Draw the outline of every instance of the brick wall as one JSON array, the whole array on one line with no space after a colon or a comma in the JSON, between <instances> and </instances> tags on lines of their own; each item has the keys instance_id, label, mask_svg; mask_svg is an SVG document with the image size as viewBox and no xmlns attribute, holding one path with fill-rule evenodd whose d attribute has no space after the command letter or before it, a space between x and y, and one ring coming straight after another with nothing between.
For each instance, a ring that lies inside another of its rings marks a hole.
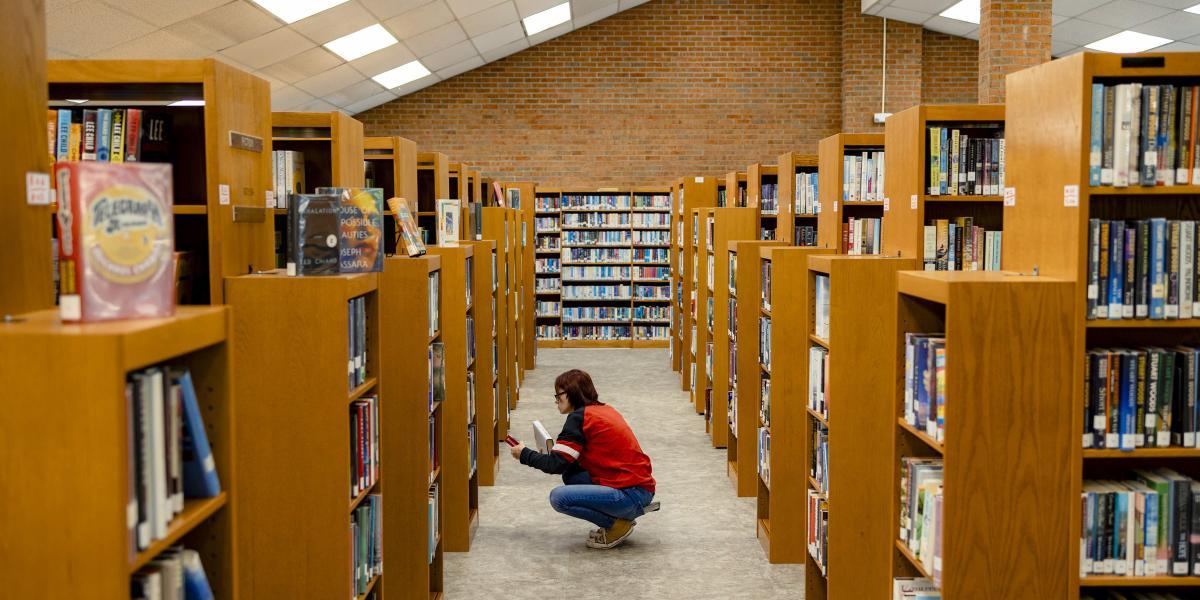
<instances>
[{"instance_id":1,"label":"brick wall","mask_svg":"<svg viewBox=\"0 0 1200 600\"><path fill-rule=\"evenodd\" d=\"M861 2L849 0L843 6L842 41L843 62L842 83L842 133L883 132L883 124L873 124L873 115L886 106L886 113L902 110L920 102L922 90L922 26L887 19L887 62L886 103L881 103L881 96L884 92L883 71L884 19L861 13Z\"/></svg>"},{"instance_id":2,"label":"brick wall","mask_svg":"<svg viewBox=\"0 0 1200 600\"><path fill-rule=\"evenodd\" d=\"M357 115L369 135L402 135L416 141L422 150L438 150L493 177L563 186L620 186L664 184L685 175L720 175L755 162L772 163L785 151L816 152L818 139L842 131L843 117L869 121L879 104L878 77L865 72L851 78L862 85L843 86L843 54L858 56L856 47L843 47L844 4L860 7L860 0L656 0ZM922 91L921 28L889 21L889 110L900 110L919 101ZM879 42L865 32L880 19L855 14L864 21L863 45Z\"/></svg>"},{"instance_id":3,"label":"brick wall","mask_svg":"<svg viewBox=\"0 0 1200 600\"><path fill-rule=\"evenodd\" d=\"M978 95L980 103L1003 103L1005 96L1005 76L1010 73L1049 61L1051 57L1052 0L982 0L980 4L981 10L979 54Z\"/></svg>"},{"instance_id":4,"label":"brick wall","mask_svg":"<svg viewBox=\"0 0 1200 600\"><path fill-rule=\"evenodd\" d=\"M978 41L927 30L923 31L922 77L921 102L929 104L966 103L976 103L978 95Z\"/></svg>"}]
</instances>

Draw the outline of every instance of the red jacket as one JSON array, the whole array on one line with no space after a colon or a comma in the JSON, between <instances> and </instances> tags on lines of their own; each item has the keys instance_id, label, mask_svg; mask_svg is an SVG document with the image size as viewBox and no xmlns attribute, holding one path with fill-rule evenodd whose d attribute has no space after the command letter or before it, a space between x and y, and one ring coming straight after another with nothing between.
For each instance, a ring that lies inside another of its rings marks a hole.
<instances>
[{"instance_id":1,"label":"red jacket","mask_svg":"<svg viewBox=\"0 0 1200 600\"><path fill-rule=\"evenodd\" d=\"M587 472L594 484L615 488L641 487L653 493L655 486L650 459L642 450L631 429L621 415L609 405L599 403L581 407L569 414L550 454L545 454L526 448L519 461L548 473L561 473L574 463Z\"/></svg>"}]
</instances>

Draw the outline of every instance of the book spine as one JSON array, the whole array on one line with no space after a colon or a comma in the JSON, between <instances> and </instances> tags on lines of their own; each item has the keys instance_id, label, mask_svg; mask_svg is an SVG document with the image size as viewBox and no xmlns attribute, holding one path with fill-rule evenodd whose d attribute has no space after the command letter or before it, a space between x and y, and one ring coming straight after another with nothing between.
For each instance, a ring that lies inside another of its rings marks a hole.
<instances>
[{"instance_id":1,"label":"book spine","mask_svg":"<svg viewBox=\"0 0 1200 600\"><path fill-rule=\"evenodd\" d=\"M1114 221L1110 223L1109 256L1109 274L1108 319L1113 320L1122 318L1124 272L1124 233L1125 227L1123 221Z\"/></svg>"},{"instance_id":2,"label":"book spine","mask_svg":"<svg viewBox=\"0 0 1200 600\"><path fill-rule=\"evenodd\" d=\"M71 111L67 109L59 109L57 112L57 132L56 157L58 161L63 161L68 160L70 139Z\"/></svg>"},{"instance_id":3,"label":"book spine","mask_svg":"<svg viewBox=\"0 0 1200 600\"><path fill-rule=\"evenodd\" d=\"M1146 382L1147 357L1144 351L1134 351L1136 387L1135 400L1136 415L1134 424L1135 428L1134 446L1138 448L1145 446L1147 405Z\"/></svg>"},{"instance_id":4,"label":"book spine","mask_svg":"<svg viewBox=\"0 0 1200 600\"><path fill-rule=\"evenodd\" d=\"M1134 317L1134 305L1136 266L1136 226L1126 225L1125 230L1124 253L1124 267L1123 300L1121 318L1130 319Z\"/></svg>"},{"instance_id":5,"label":"book spine","mask_svg":"<svg viewBox=\"0 0 1200 600\"><path fill-rule=\"evenodd\" d=\"M1106 436L1108 428L1106 408L1108 373L1108 354L1100 350L1088 353L1089 369L1089 379L1091 383L1089 400L1090 406L1092 439L1095 446L1099 448L1108 447Z\"/></svg>"},{"instance_id":6,"label":"book spine","mask_svg":"<svg viewBox=\"0 0 1200 600\"><path fill-rule=\"evenodd\" d=\"M997 154L998 158L997 167L997 182L995 190L995 195L1001 195L1004 193L1005 179L1005 139L1002 137L997 139Z\"/></svg>"},{"instance_id":7,"label":"book spine","mask_svg":"<svg viewBox=\"0 0 1200 600\"><path fill-rule=\"evenodd\" d=\"M1104 103L1104 85L1097 83L1092 85L1092 104L1090 130L1089 175L1089 186L1101 186L1103 127Z\"/></svg>"},{"instance_id":8,"label":"book spine","mask_svg":"<svg viewBox=\"0 0 1200 600\"><path fill-rule=\"evenodd\" d=\"M1176 99L1176 88L1173 84L1159 86L1160 106L1158 152L1159 169L1156 180L1156 185L1166 185L1174 182L1176 147L1176 129L1175 124L1178 117L1178 111Z\"/></svg>"},{"instance_id":9,"label":"book spine","mask_svg":"<svg viewBox=\"0 0 1200 600\"><path fill-rule=\"evenodd\" d=\"M117 163L125 162L125 137L127 110L123 109L113 109L113 123L111 137L111 147L110 162Z\"/></svg>"},{"instance_id":10,"label":"book spine","mask_svg":"<svg viewBox=\"0 0 1200 600\"><path fill-rule=\"evenodd\" d=\"M1179 109L1180 117L1178 124L1175 164L1176 168L1174 183L1181 185L1189 184L1190 166L1191 133L1194 116L1192 105L1192 98L1193 88L1189 86L1181 86L1179 92Z\"/></svg>"},{"instance_id":11,"label":"book spine","mask_svg":"<svg viewBox=\"0 0 1200 600\"><path fill-rule=\"evenodd\" d=\"M1159 130L1158 123L1159 112L1158 108L1159 98L1157 86L1145 85L1141 91L1141 113L1139 134L1142 145L1140 157L1140 185L1149 186L1155 185L1158 161L1157 150L1158 134Z\"/></svg>"},{"instance_id":12,"label":"book spine","mask_svg":"<svg viewBox=\"0 0 1200 600\"><path fill-rule=\"evenodd\" d=\"M1189 181L1192 185L1196 185L1200 184L1200 85L1192 87L1191 98L1192 96L1192 120L1190 138L1190 156L1189 161L1192 171Z\"/></svg>"},{"instance_id":13,"label":"book spine","mask_svg":"<svg viewBox=\"0 0 1200 600\"><path fill-rule=\"evenodd\" d=\"M1167 319L1174 319L1179 317L1179 281L1180 259L1180 221L1168 221L1167 268L1167 294L1165 312Z\"/></svg>"},{"instance_id":14,"label":"book spine","mask_svg":"<svg viewBox=\"0 0 1200 600\"><path fill-rule=\"evenodd\" d=\"M1116 449L1120 447L1120 437L1119 433L1121 384L1120 378L1121 372L1121 358L1119 353L1109 351L1108 356L1107 381L1105 402L1106 422L1106 448Z\"/></svg>"},{"instance_id":15,"label":"book spine","mask_svg":"<svg viewBox=\"0 0 1200 600\"><path fill-rule=\"evenodd\" d=\"M1135 291L1135 310L1134 317L1140 319L1148 318L1149 309L1150 279L1150 221L1142 219L1136 222L1136 239L1137 243L1135 273L1136 286Z\"/></svg>"},{"instance_id":16,"label":"book spine","mask_svg":"<svg viewBox=\"0 0 1200 600\"><path fill-rule=\"evenodd\" d=\"M1132 83L1130 93L1131 109L1130 144L1127 157L1128 163L1129 178L1128 185L1136 185L1140 183L1140 175L1144 155L1142 149L1145 143L1144 126L1142 115L1142 92L1143 86L1139 83Z\"/></svg>"},{"instance_id":17,"label":"book spine","mask_svg":"<svg viewBox=\"0 0 1200 600\"><path fill-rule=\"evenodd\" d=\"M140 151L140 146L142 113L142 109L127 109L125 124L125 139L124 158L125 162L136 162L141 160Z\"/></svg>"},{"instance_id":18,"label":"book spine","mask_svg":"<svg viewBox=\"0 0 1200 600\"><path fill-rule=\"evenodd\" d=\"M1153 447L1158 445L1157 433L1158 429L1158 417L1160 409L1159 402L1159 389L1161 373L1161 354L1153 348L1146 351L1145 398L1145 435L1144 446Z\"/></svg>"},{"instance_id":19,"label":"book spine","mask_svg":"<svg viewBox=\"0 0 1200 600\"><path fill-rule=\"evenodd\" d=\"M1087 319L1095 319L1099 288L1098 280L1100 271L1099 266L1100 236L1100 219L1089 219L1089 233L1088 272L1086 296L1087 300Z\"/></svg>"},{"instance_id":20,"label":"book spine","mask_svg":"<svg viewBox=\"0 0 1200 600\"><path fill-rule=\"evenodd\" d=\"M940 196L948 194L948 163L950 147L949 144L949 129L944 127L939 128L940 135L939 174L938 183Z\"/></svg>"},{"instance_id":21,"label":"book spine","mask_svg":"<svg viewBox=\"0 0 1200 600\"><path fill-rule=\"evenodd\" d=\"M941 135L938 127L930 127L927 129L929 146L928 155L929 167L927 193L930 195L938 195L940 190L939 181L940 153L940 143Z\"/></svg>"},{"instance_id":22,"label":"book spine","mask_svg":"<svg viewBox=\"0 0 1200 600\"><path fill-rule=\"evenodd\" d=\"M955 183L959 195L966 195L968 191L966 183L968 179L968 161L971 139L968 134L962 133L960 136L960 150L958 158L959 165L958 170L958 178Z\"/></svg>"},{"instance_id":23,"label":"book spine","mask_svg":"<svg viewBox=\"0 0 1200 600\"><path fill-rule=\"evenodd\" d=\"M1171 536L1173 548L1171 559L1171 576L1186 576L1190 570L1190 535L1189 528L1191 521L1191 497L1190 482L1185 479L1171 480L1174 518L1174 528Z\"/></svg>"},{"instance_id":24,"label":"book spine","mask_svg":"<svg viewBox=\"0 0 1200 600\"><path fill-rule=\"evenodd\" d=\"M1101 185L1114 185L1114 140L1116 123L1114 121L1118 112L1116 108L1116 86L1104 86L1104 94L1102 134L1101 179Z\"/></svg>"},{"instance_id":25,"label":"book spine","mask_svg":"<svg viewBox=\"0 0 1200 600\"><path fill-rule=\"evenodd\" d=\"M81 160L90 161L96 161L97 133L97 111L93 109L86 109L83 111L82 132L82 143Z\"/></svg>"},{"instance_id":26,"label":"book spine","mask_svg":"<svg viewBox=\"0 0 1200 600\"><path fill-rule=\"evenodd\" d=\"M1136 386L1137 380L1136 359L1132 352L1125 352L1120 354L1119 360L1121 372L1120 376L1121 380L1119 400L1120 404L1119 411L1119 446L1122 451L1131 451L1135 449L1136 421Z\"/></svg>"},{"instance_id":27,"label":"book spine","mask_svg":"<svg viewBox=\"0 0 1200 600\"><path fill-rule=\"evenodd\" d=\"M947 187L947 192L951 195L958 195L958 190L957 181L958 177L960 146L959 148L960 134L959 130L955 129L951 131L950 137L951 151L948 162Z\"/></svg>"},{"instance_id":28,"label":"book spine","mask_svg":"<svg viewBox=\"0 0 1200 600\"><path fill-rule=\"evenodd\" d=\"M1150 319L1166 319L1166 300L1167 296L1166 265L1167 231L1166 220L1161 218L1153 218L1151 222L1151 230L1150 295Z\"/></svg>"},{"instance_id":29,"label":"book spine","mask_svg":"<svg viewBox=\"0 0 1200 600\"><path fill-rule=\"evenodd\" d=\"M1181 221L1181 229L1180 250L1179 313L1181 319L1191 319L1194 313L1193 300L1195 272L1194 268L1196 221Z\"/></svg>"},{"instance_id":30,"label":"book spine","mask_svg":"<svg viewBox=\"0 0 1200 600\"><path fill-rule=\"evenodd\" d=\"M1118 84L1116 88L1116 97L1114 137L1114 170L1113 185L1117 187L1124 187L1129 185L1129 162L1132 110L1131 88L1133 84Z\"/></svg>"},{"instance_id":31,"label":"book spine","mask_svg":"<svg viewBox=\"0 0 1200 600\"><path fill-rule=\"evenodd\" d=\"M97 111L97 131L96 154L96 160L103 162L109 162L111 155L111 147L112 125L113 110L109 109L101 109Z\"/></svg>"}]
</instances>

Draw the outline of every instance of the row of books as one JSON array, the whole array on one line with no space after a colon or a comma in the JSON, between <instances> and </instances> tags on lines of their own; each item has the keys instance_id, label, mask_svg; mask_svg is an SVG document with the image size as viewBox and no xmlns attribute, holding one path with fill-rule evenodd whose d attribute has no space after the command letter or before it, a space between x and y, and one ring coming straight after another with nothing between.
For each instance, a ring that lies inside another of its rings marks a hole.
<instances>
[{"instance_id":1,"label":"row of books","mask_svg":"<svg viewBox=\"0 0 1200 600\"><path fill-rule=\"evenodd\" d=\"M562 336L561 325L540 324L535 327L535 333L538 340L554 340L561 339Z\"/></svg>"},{"instance_id":2,"label":"row of books","mask_svg":"<svg viewBox=\"0 0 1200 600\"><path fill-rule=\"evenodd\" d=\"M794 245L798 246L815 247L817 244L817 228L811 225L795 225L793 230L794 236Z\"/></svg>"},{"instance_id":3,"label":"row of books","mask_svg":"<svg viewBox=\"0 0 1200 600\"><path fill-rule=\"evenodd\" d=\"M807 404L808 408L825 419L829 419L828 406L829 392L828 394L829 351L823 347L812 345L809 350Z\"/></svg>"},{"instance_id":4,"label":"row of books","mask_svg":"<svg viewBox=\"0 0 1200 600\"><path fill-rule=\"evenodd\" d=\"M778 200L778 183L762 183L760 186L760 212L764 214L777 214L779 209Z\"/></svg>"},{"instance_id":5,"label":"row of books","mask_svg":"<svg viewBox=\"0 0 1200 600\"><path fill-rule=\"evenodd\" d=\"M433 413L435 405L445 400L445 349L443 341L430 343L428 351L428 378L429 382L428 407L429 412Z\"/></svg>"},{"instance_id":6,"label":"row of books","mask_svg":"<svg viewBox=\"0 0 1200 600\"><path fill-rule=\"evenodd\" d=\"M900 504L899 539L925 567L926 571L930 573L935 584L940 584L941 572L942 533L940 525L943 512L943 462L941 458L902 457L900 464Z\"/></svg>"},{"instance_id":7,"label":"row of books","mask_svg":"<svg viewBox=\"0 0 1200 600\"><path fill-rule=\"evenodd\" d=\"M578 195L562 195L561 209L566 210L612 210L623 209L627 210L631 208L631 197L627 195L594 194Z\"/></svg>"},{"instance_id":8,"label":"row of books","mask_svg":"<svg viewBox=\"0 0 1200 600\"><path fill-rule=\"evenodd\" d=\"M650 305L634 306L632 316L634 320L645 321L668 321L671 315L669 307L658 305Z\"/></svg>"},{"instance_id":9,"label":"row of books","mask_svg":"<svg viewBox=\"0 0 1200 600\"><path fill-rule=\"evenodd\" d=\"M925 270L974 271L982 270L989 271L1000 270L1000 265L1002 246L1002 231L990 231L974 225L973 217L958 217L954 219L937 219L923 227L923 265Z\"/></svg>"},{"instance_id":10,"label":"row of books","mask_svg":"<svg viewBox=\"0 0 1200 600\"><path fill-rule=\"evenodd\" d=\"M1195 271L1200 264L1196 241L1197 227L1195 221L1153 218L1135 221L1089 219L1089 230L1087 308L1089 319L1186 319L1200 316L1200 307L1194 306L1200 298L1200 278Z\"/></svg>"},{"instance_id":11,"label":"row of books","mask_svg":"<svg viewBox=\"0 0 1200 600\"><path fill-rule=\"evenodd\" d=\"M372 396L351 402L349 410L350 415L350 455L351 459L350 470L350 498L355 498L363 491L371 488L379 478L379 414L378 397Z\"/></svg>"},{"instance_id":12,"label":"row of books","mask_svg":"<svg viewBox=\"0 0 1200 600\"><path fill-rule=\"evenodd\" d=\"M130 108L126 109L48 109L47 114L47 126L48 146L51 162L66 161L92 161L117 163L144 161L143 145L153 153L154 148L164 149L171 120L166 113L151 113L144 116L143 109Z\"/></svg>"},{"instance_id":13,"label":"row of books","mask_svg":"<svg viewBox=\"0 0 1200 600\"><path fill-rule=\"evenodd\" d=\"M866 151L847 151L843 158L843 173L842 202L875 201L882 201L884 196L885 154L883 150L868 150Z\"/></svg>"},{"instance_id":14,"label":"row of books","mask_svg":"<svg viewBox=\"0 0 1200 600\"><path fill-rule=\"evenodd\" d=\"M466 339L467 359L469 363L474 360L476 353L475 322L474 316L471 313L465 316L466 324Z\"/></svg>"},{"instance_id":15,"label":"row of books","mask_svg":"<svg viewBox=\"0 0 1200 600\"><path fill-rule=\"evenodd\" d=\"M597 341L626 340L632 338L631 326L627 325L563 325L563 340L580 340Z\"/></svg>"},{"instance_id":16,"label":"row of books","mask_svg":"<svg viewBox=\"0 0 1200 600\"><path fill-rule=\"evenodd\" d=\"M557 292L561 291L561 281L557 278L539 278L535 280L535 292Z\"/></svg>"},{"instance_id":17,"label":"row of books","mask_svg":"<svg viewBox=\"0 0 1200 600\"><path fill-rule=\"evenodd\" d=\"M631 237L631 231L619 230L617 231L564 231L562 235L562 243L566 245L585 246L630 246Z\"/></svg>"},{"instance_id":18,"label":"row of books","mask_svg":"<svg viewBox=\"0 0 1200 600\"><path fill-rule=\"evenodd\" d=\"M772 270L772 263L768 260L761 260L760 265L761 303L763 308L771 310L772 284L771 274Z\"/></svg>"},{"instance_id":19,"label":"row of books","mask_svg":"<svg viewBox=\"0 0 1200 600\"><path fill-rule=\"evenodd\" d=\"M360 296L347 301L348 349L348 389L352 390L365 383L367 375L367 361L368 357L367 338L366 306L365 297Z\"/></svg>"},{"instance_id":20,"label":"row of books","mask_svg":"<svg viewBox=\"0 0 1200 600\"><path fill-rule=\"evenodd\" d=\"M1084 480L1081 498L1083 520L1080 543L1080 574L1137 577L1200 575L1200 483L1169 468L1160 468L1152 470L1134 470L1132 480Z\"/></svg>"},{"instance_id":21,"label":"row of books","mask_svg":"<svg viewBox=\"0 0 1200 600\"><path fill-rule=\"evenodd\" d=\"M475 391L476 371L473 365L470 365L466 374L467 382L467 407L468 421L473 421L476 413Z\"/></svg>"},{"instance_id":22,"label":"row of books","mask_svg":"<svg viewBox=\"0 0 1200 600\"><path fill-rule=\"evenodd\" d=\"M382 271L384 250L383 243L383 203L382 190L377 188L348 188L320 187L315 194L296 194L287 199L287 275L292 276L323 275Z\"/></svg>"},{"instance_id":23,"label":"row of books","mask_svg":"<svg viewBox=\"0 0 1200 600\"><path fill-rule=\"evenodd\" d=\"M563 322L578 321L627 321L631 319L632 311L631 307L623 306L572 306L563 308Z\"/></svg>"},{"instance_id":24,"label":"row of books","mask_svg":"<svg viewBox=\"0 0 1200 600\"><path fill-rule=\"evenodd\" d=\"M471 420L468 424L467 429L467 433L469 453L469 465L468 478L473 477L477 473L478 457L478 441L477 428L474 419L474 412L473 410Z\"/></svg>"},{"instance_id":25,"label":"row of books","mask_svg":"<svg viewBox=\"0 0 1200 600\"><path fill-rule=\"evenodd\" d=\"M191 600L213 600L214 596L198 552L181 546L174 546L161 552L155 559L132 575L130 581L130 600L157 600L168 599Z\"/></svg>"},{"instance_id":26,"label":"row of books","mask_svg":"<svg viewBox=\"0 0 1200 600\"><path fill-rule=\"evenodd\" d=\"M757 470L762 481L769 490L770 484L770 461L771 435L768 427L759 427L757 430Z\"/></svg>"},{"instance_id":27,"label":"row of books","mask_svg":"<svg viewBox=\"0 0 1200 600\"><path fill-rule=\"evenodd\" d=\"M635 248L632 252L632 261L635 263L669 263L670 258L668 249L664 248Z\"/></svg>"},{"instance_id":28,"label":"row of books","mask_svg":"<svg viewBox=\"0 0 1200 600\"><path fill-rule=\"evenodd\" d=\"M1161 347L1094 349L1088 351L1085 381L1083 448L1109 448L1131 451L1143 447L1197 447L1200 440L1200 405L1197 401L1197 384L1200 380L1200 349L1191 347L1159 348Z\"/></svg>"},{"instance_id":29,"label":"row of books","mask_svg":"<svg viewBox=\"0 0 1200 600\"><path fill-rule=\"evenodd\" d=\"M130 373L125 388L129 482L127 501L129 548L130 557L168 535L171 520L184 510L184 498L209 498L219 495L221 489L191 375L188 370L157 366Z\"/></svg>"},{"instance_id":30,"label":"row of books","mask_svg":"<svg viewBox=\"0 0 1200 600\"><path fill-rule=\"evenodd\" d=\"M293 195L305 193L305 170L304 155L301 151L281 150L273 150L272 155L273 194L275 199L275 208L288 208L288 198Z\"/></svg>"},{"instance_id":31,"label":"row of books","mask_svg":"<svg viewBox=\"0 0 1200 600\"><path fill-rule=\"evenodd\" d=\"M827 494L816 490L807 489L807 547L809 554L822 575L826 575L828 559L828 527L829 507Z\"/></svg>"},{"instance_id":32,"label":"row of books","mask_svg":"<svg viewBox=\"0 0 1200 600\"><path fill-rule=\"evenodd\" d=\"M535 232L539 234L548 233L558 233L560 230L558 217L536 217L534 220Z\"/></svg>"},{"instance_id":33,"label":"row of books","mask_svg":"<svg viewBox=\"0 0 1200 600\"><path fill-rule=\"evenodd\" d=\"M776 231L774 227L762 227L759 231L759 240L776 240Z\"/></svg>"},{"instance_id":34,"label":"row of books","mask_svg":"<svg viewBox=\"0 0 1200 600\"><path fill-rule=\"evenodd\" d=\"M632 290L630 285L565 285L563 289L563 300L624 300L631 299Z\"/></svg>"},{"instance_id":35,"label":"row of books","mask_svg":"<svg viewBox=\"0 0 1200 600\"><path fill-rule=\"evenodd\" d=\"M625 265L617 266L573 266L563 267L562 276L563 280L587 279L630 280L632 273L632 267Z\"/></svg>"},{"instance_id":36,"label":"row of books","mask_svg":"<svg viewBox=\"0 0 1200 600\"><path fill-rule=\"evenodd\" d=\"M668 210L671 208L671 199L670 195L662 194L655 194L635 193L633 196L632 206L634 210L643 209Z\"/></svg>"},{"instance_id":37,"label":"row of books","mask_svg":"<svg viewBox=\"0 0 1200 600\"><path fill-rule=\"evenodd\" d=\"M653 245L670 246L670 236L669 231L639 230L634 230L632 238L632 244L637 245Z\"/></svg>"},{"instance_id":38,"label":"row of books","mask_svg":"<svg viewBox=\"0 0 1200 600\"><path fill-rule=\"evenodd\" d=\"M381 524L382 496L375 493L366 497L360 505L350 514L350 531L352 544L351 597L358 597L364 595L372 579L383 573L382 552L382 529Z\"/></svg>"},{"instance_id":39,"label":"row of books","mask_svg":"<svg viewBox=\"0 0 1200 600\"><path fill-rule=\"evenodd\" d=\"M556 195L551 196L539 196L535 198L535 212L558 212L561 208L561 204L560 197Z\"/></svg>"},{"instance_id":40,"label":"row of books","mask_svg":"<svg viewBox=\"0 0 1200 600\"><path fill-rule=\"evenodd\" d=\"M946 355L944 333L929 334L905 333L904 409L905 422L939 442L944 439L945 423L945 376Z\"/></svg>"},{"instance_id":41,"label":"row of books","mask_svg":"<svg viewBox=\"0 0 1200 600\"><path fill-rule=\"evenodd\" d=\"M816 274L814 278L814 332L817 337L828 342L830 338L830 279L828 275Z\"/></svg>"},{"instance_id":42,"label":"row of books","mask_svg":"<svg viewBox=\"0 0 1200 600\"><path fill-rule=\"evenodd\" d=\"M771 318L764 316L760 316L759 321L760 326L759 329L759 363L770 372L771 364L771 331L772 327Z\"/></svg>"},{"instance_id":43,"label":"row of books","mask_svg":"<svg viewBox=\"0 0 1200 600\"><path fill-rule=\"evenodd\" d=\"M540 274L556 274L560 272L561 264L561 260L558 258L535 258L535 273Z\"/></svg>"},{"instance_id":44,"label":"row of books","mask_svg":"<svg viewBox=\"0 0 1200 600\"><path fill-rule=\"evenodd\" d=\"M727 324L728 328L727 332L732 344L736 339L736 334L738 329L737 306L737 297L731 294L728 299L727 304Z\"/></svg>"},{"instance_id":45,"label":"row of books","mask_svg":"<svg viewBox=\"0 0 1200 600\"><path fill-rule=\"evenodd\" d=\"M561 224L563 228L594 228L625 229L631 226L630 214L626 213L600 212L592 213L564 213Z\"/></svg>"},{"instance_id":46,"label":"row of books","mask_svg":"<svg viewBox=\"0 0 1200 600\"><path fill-rule=\"evenodd\" d=\"M810 422L811 452L809 459L809 475L818 486L817 492L823 494L828 493L829 487L828 473L829 469L828 451L829 432L827 426L815 421Z\"/></svg>"},{"instance_id":47,"label":"row of books","mask_svg":"<svg viewBox=\"0 0 1200 600\"><path fill-rule=\"evenodd\" d=\"M431 486L436 485L434 474L440 464L440 456L438 451L439 445L437 442L437 416L431 414L428 418L428 439L429 443L428 447L430 483Z\"/></svg>"},{"instance_id":48,"label":"row of books","mask_svg":"<svg viewBox=\"0 0 1200 600\"><path fill-rule=\"evenodd\" d=\"M882 241L881 229L883 220L879 218L861 218L849 217L842 225L843 244L849 255L875 255L880 254Z\"/></svg>"},{"instance_id":49,"label":"row of books","mask_svg":"<svg viewBox=\"0 0 1200 600\"><path fill-rule=\"evenodd\" d=\"M440 537L439 533L440 527L440 484L434 483L430 488L428 492L428 564L432 564L436 555L436 550Z\"/></svg>"},{"instance_id":50,"label":"row of books","mask_svg":"<svg viewBox=\"0 0 1200 600\"><path fill-rule=\"evenodd\" d=\"M432 337L440 328L440 271L434 271L429 274L428 279L428 304L429 326L429 335Z\"/></svg>"},{"instance_id":51,"label":"row of books","mask_svg":"<svg viewBox=\"0 0 1200 600\"><path fill-rule=\"evenodd\" d=\"M646 213L638 214L633 214L632 225L635 228L669 228L671 218L669 213Z\"/></svg>"},{"instance_id":52,"label":"row of books","mask_svg":"<svg viewBox=\"0 0 1200 600\"><path fill-rule=\"evenodd\" d=\"M652 280L667 281L670 276L670 268L666 266L652 266L650 267L642 266L632 268L632 275L635 280Z\"/></svg>"},{"instance_id":53,"label":"row of books","mask_svg":"<svg viewBox=\"0 0 1200 600\"><path fill-rule=\"evenodd\" d=\"M535 310L538 317L559 317L561 314L561 302L557 301L542 301L540 300L536 302Z\"/></svg>"},{"instance_id":54,"label":"row of books","mask_svg":"<svg viewBox=\"0 0 1200 600\"><path fill-rule=\"evenodd\" d=\"M795 187L793 212L798 215L815 215L819 212L818 172L795 173Z\"/></svg>"},{"instance_id":55,"label":"row of books","mask_svg":"<svg viewBox=\"0 0 1200 600\"><path fill-rule=\"evenodd\" d=\"M634 326L633 331L634 340L661 340L670 338L670 327L659 325L651 325L639 324Z\"/></svg>"},{"instance_id":56,"label":"row of books","mask_svg":"<svg viewBox=\"0 0 1200 600\"><path fill-rule=\"evenodd\" d=\"M1089 185L1136 186L1158 186L1196 184L1200 181L1200 136L1197 125L1200 97L1200 86L1167 84L1157 85L1136 82L1120 84L1092 84L1089 167Z\"/></svg>"},{"instance_id":57,"label":"row of books","mask_svg":"<svg viewBox=\"0 0 1200 600\"><path fill-rule=\"evenodd\" d=\"M928 195L1000 195L1004 189L1005 173L1005 142L1002 129L976 124L969 127L954 128L933 126L928 128Z\"/></svg>"},{"instance_id":58,"label":"row of books","mask_svg":"<svg viewBox=\"0 0 1200 600\"><path fill-rule=\"evenodd\" d=\"M643 285L639 284L634 286L634 298L641 300L669 300L671 296L670 288L666 286L656 285Z\"/></svg>"},{"instance_id":59,"label":"row of books","mask_svg":"<svg viewBox=\"0 0 1200 600\"><path fill-rule=\"evenodd\" d=\"M912 577L898 577L893 579L892 600L941 600L942 596L938 584L928 578ZM1125 600L1123 596L1120 600ZM1080 598L1086 598L1086 595Z\"/></svg>"},{"instance_id":60,"label":"row of books","mask_svg":"<svg viewBox=\"0 0 1200 600\"><path fill-rule=\"evenodd\" d=\"M539 252L546 251L558 251L561 247L561 240L557 237L551 237L539 235L536 240L535 245L535 251Z\"/></svg>"},{"instance_id":61,"label":"row of books","mask_svg":"<svg viewBox=\"0 0 1200 600\"><path fill-rule=\"evenodd\" d=\"M632 256L632 250L628 248L597 248L565 247L561 255L564 262L616 263L629 263Z\"/></svg>"}]
</instances>

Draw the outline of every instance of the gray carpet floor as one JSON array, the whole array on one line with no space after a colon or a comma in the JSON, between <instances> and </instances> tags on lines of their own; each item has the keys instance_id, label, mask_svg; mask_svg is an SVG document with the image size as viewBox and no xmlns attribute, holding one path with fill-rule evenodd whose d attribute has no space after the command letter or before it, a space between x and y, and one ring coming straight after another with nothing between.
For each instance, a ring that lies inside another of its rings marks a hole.
<instances>
[{"instance_id":1,"label":"gray carpet floor","mask_svg":"<svg viewBox=\"0 0 1200 600\"><path fill-rule=\"evenodd\" d=\"M610 551L588 549L585 543L591 524L556 513L548 504L548 494L561 480L513 461L504 448L497 486L481 488L481 523L470 552L445 554L445 591L450 600L482 598L548 599L689 598L799 599L803 597L803 567L799 565L769 565L755 537L755 504L752 498L737 498L725 473L724 450L712 449L702 416L696 415L670 366L666 349L540 349L537 370L527 371L519 408L512 414L514 436L529 443L532 420L539 420L555 435L564 421L553 406L553 381L558 374L573 367L590 372L603 402L613 405L625 416L653 464L661 510L642 517L626 544Z\"/></svg>"}]
</instances>

